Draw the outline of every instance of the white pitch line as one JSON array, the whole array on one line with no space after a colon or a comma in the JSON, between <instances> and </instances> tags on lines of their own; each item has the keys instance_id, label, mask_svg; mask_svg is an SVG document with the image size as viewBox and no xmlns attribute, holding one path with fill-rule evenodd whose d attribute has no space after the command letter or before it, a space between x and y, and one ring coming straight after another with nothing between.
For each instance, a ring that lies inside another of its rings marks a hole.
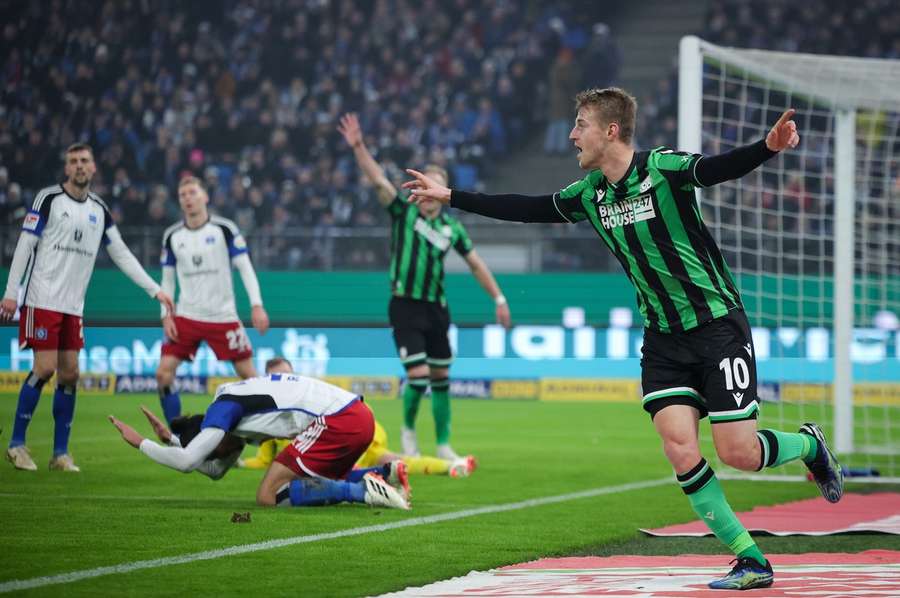
<instances>
[{"instance_id":1,"label":"white pitch line","mask_svg":"<svg viewBox=\"0 0 900 598\"><path fill-rule=\"evenodd\" d=\"M204 504L220 503L225 504L234 504L246 499L246 497L234 497L196 498L181 496L145 496L123 495L86 495L56 495L42 496L41 499L73 501L71 500L99 500L153 502L178 502ZM0 499L10 499L33 498L33 494L23 493L0 493Z\"/></svg>"},{"instance_id":2,"label":"white pitch line","mask_svg":"<svg viewBox=\"0 0 900 598\"><path fill-rule=\"evenodd\" d=\"M22 580L12 580L0 584L0 593L4 593L72 582L109 575L129 573L134 571L209 560L295 545L342 538L461 519L481 515L500 513L593 497L654 487L673 482L671 477L604 487L559 495L516 502L475 508L429 516L419 517L384 524L361 527L332 532L286 538L168 557L126 563Z\"/></svg>"}]
</instances>

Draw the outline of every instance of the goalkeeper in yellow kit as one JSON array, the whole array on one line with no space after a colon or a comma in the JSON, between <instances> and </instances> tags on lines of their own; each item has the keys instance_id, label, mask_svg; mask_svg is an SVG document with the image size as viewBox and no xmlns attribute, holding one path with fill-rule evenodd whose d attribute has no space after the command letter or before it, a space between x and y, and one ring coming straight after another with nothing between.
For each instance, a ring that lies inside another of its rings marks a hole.
<instances>
[{"instance_id":1,"label":"goalkeeper in yellow kit","mask_svg":"<svg viewBox=\"0 0 900 598\"><path fill-rule=\"evenodd\" d=\"M388 437L384 428L376 420L373 441L356 463L356 467L361 468L373 467L385 464L401 458L406 464L408 473L436 475L448 475L452 477L467 477L473 472L477 464L476 459L470 455L451 460L425 456L404 456L391 452L388 447ZM269 440L261 444L255 457L240 461L242 467L254 469L265 469L270 465L274 458L290 441L286 440ZM266 374L277 373L293 373L291 363L282 357L276 357L267 361L265 369Z\"/></svg>"}]
</instances>

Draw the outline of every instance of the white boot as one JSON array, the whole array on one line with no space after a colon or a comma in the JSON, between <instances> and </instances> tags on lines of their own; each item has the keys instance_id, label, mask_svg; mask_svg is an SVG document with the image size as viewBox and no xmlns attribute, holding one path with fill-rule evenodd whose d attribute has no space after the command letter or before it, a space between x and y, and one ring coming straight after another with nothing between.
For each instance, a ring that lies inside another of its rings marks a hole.
<instances>
[{"instance_id":1,"label":"white boot","mask_svg":"<svg viewBox=\"0 0 900 598\"><path fill-rule=\"evenodd\" d=\"M410 506L406 499L395 489L378 475L373 473L369 473L364 476L363 481L365 485L365 503L371 506L376 506L409 510Z\"/></svg>"},{"instance_id":2,"label":"white boot","mask_svg":"<svg viewBox=\"0 0 900 598\"><path fill-rule=\"evenodd\" d=\"M436 455L438 458L450 461L455 461L461 459L450 446L449 444L438 444L436 447Z\"/></svg>"},{"instance_id":3,"label":"white boot","mask_svg":"<svg viewBox=\"0 0 900 598\"><path fill-rule=\"evenodd\" d=\"M27 447L23 445L20 445L9 449L6 451L7 460L11 462L16 469L30 471L36 471L37 467L33 460Z\"/></svg>"},{"instance_id":4,"label":"white boot","mask_svg":"<svg viewBox=\"0 0 900 598\"><path fill-rule=\"evenodd\" d=\"M52 470L70 472L81 472L80 468L75 464L72 458L69 454L60 454L52 458L49 463L49 469Z\"/></svg>"},{"instance_id":5,"label":"white boot","mask_svg":"<svg viewBox=\"0 0 900 598\"><path fill-rule=\"evenodd\" d=\"M416 431L413 429L403 427L401 431L401 442L403 454L409 456L420 456L420 452L418 446Z\"/></svg>"},{"instance_id":6,"label":"white boot","mask_svg":"<svg viewBox=\"0 0 900 598\"><path fill-rule=\"evenodd\" d=\"M451 463L448 473L450 477L458 478L467 477L477 468L477 461L475 457L471 455L467 455L456 460Z\"/></svg>"}]
</instances>

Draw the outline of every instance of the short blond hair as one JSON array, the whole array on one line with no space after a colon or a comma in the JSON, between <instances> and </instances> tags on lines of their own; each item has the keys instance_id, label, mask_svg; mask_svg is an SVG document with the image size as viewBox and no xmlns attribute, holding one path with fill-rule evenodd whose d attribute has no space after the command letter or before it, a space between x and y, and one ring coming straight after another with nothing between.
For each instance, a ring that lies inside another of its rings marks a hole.
<instances>
[{"instance_id":1,"label":"short blond hair","mask_svg":"<svg viewBox=\"0 0 900 598\"><path fill-rule=\"evenodd\" d=\"M178 187L179 191L183 187L193 184L195 184L202 190L206 191L205 185L201 179L192 175L188 175L183 177L179 180Z\"/></svg>"},{"instance_id":2,"label":"short blond hair","mask_svg":"<svg viewBox=\"0 0 900 598\"><path fill-rule=\"evenodd\" d=\"M605 89L596 88L585 90L575 96L575 108L576 114L582 107L589 106L594 108L596 117L601 125L607 125L614 122L619 125L619 139L625 143L630 143L634 135L636 123L637 101L633 96L623 89L616 87L603 88Z\"/></svg>"},{"instance_id":3,"label":"short blond hair","mask_svg":"<svg viewBox=\"0 0 900 598\"><path fill-rule=\"evenodd\" d=\"M64 157L71 153L83 151L86 151L90 153L93 158L93 152L92 148L89 144L81 142L76 142L67 147L64 153Z\"/></svg>"},{"instance_id":4,"label":"short blond hair","mask_svg":"<svg viewBox=\"0 0 900 598\"><path fill-rule=\"evenodd\" d=\"M449 178L448 171L440 165L433 163L425 164L424 171L426 175L430 173L434 174L438 174L443 176L445 183L449 183Z\"/></svg>"}]
</instances>

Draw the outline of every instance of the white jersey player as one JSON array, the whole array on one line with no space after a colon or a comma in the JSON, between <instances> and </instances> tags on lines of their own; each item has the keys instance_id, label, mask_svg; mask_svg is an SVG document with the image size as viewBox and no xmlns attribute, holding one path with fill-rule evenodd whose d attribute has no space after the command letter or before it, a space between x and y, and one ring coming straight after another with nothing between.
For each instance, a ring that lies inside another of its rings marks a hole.
<instances>
[{"instance_id":1,"label":"white jersey player","mask_svg":"<svg viewBox=\"0 0 900 598\"><path fill-rule=\"evenodd\" d=\"M160 363L156 374L160 399L165 417L169 422L181 413L180 398L173 386L176 370L181 362L193 360L201 342L206 341L219 359L232 361L237 374L243 378L257 376L252 361L252 347L237 313L231 271L233 267L238 270L251 303L251 318L254 328L262 334L268 329L269 321L263 305L258 281L249 256L245 240L235 224L227 219L209 215L207 208L209 198L200 180L194 177L186 177L179 182L178 198L185 219L165 230L161 257L163 290L174 295L176 280L179 288L176 315L164 313L162 322L166 338L162 346Z\"/></svg>"},{"instance_id":2,"label":"white jersey player","mask_svg":"<svg viewBox=\"0 0 900 598\"><path fill-rule=\"evenodd\" d=\"M74 410L76 387L79 375L78 352L84 345L82 321L85 294L101 246L105 246L114 263L135 283L161 302L168 313L173 309L171 299L144 270L124 242L104 202L88 188L96 169L90 146L76 143L65 151L65 182L42 189L37 195L23 222L23 228L15 250L3 299L0 303L0 319L7 320L15 314L20 281L26 288L19 323L19 344L34 349L34 365L20 392L13 432L6 457L19 469L36 470L35 465L25 444L25 434L45 383L56 371L58 386L55 393L53 410L55 422L54 453L49 468L68 471L79 471L68 452L68 441Z\"/></svg>"},{"instance_id":3,"label":"white jersey player","mask_svg":"<svg viewBox=\"0 0 900 598\"><path fill-rule=\"evenodd\" d=\"M273 374L220 386L212 403L203 415L176 418L172 423L172 432L149 412L144 410L158 436L168 447L142 437L131 428L114 417L110 418L127 442L158 463L183 472L198 471L214 479L221 478L236 462L245 444L275 438L293 439L271 464L258 489L257 502L262 505L290 504L299 505L325 504L347 500L408 509L406 499L382 480L374 481L367 476L355 486L349 482L327 482L344 479L371 442L374 432L374 416L361 397L317 379L291 374Z\"/></svg>"}]
</instances>

